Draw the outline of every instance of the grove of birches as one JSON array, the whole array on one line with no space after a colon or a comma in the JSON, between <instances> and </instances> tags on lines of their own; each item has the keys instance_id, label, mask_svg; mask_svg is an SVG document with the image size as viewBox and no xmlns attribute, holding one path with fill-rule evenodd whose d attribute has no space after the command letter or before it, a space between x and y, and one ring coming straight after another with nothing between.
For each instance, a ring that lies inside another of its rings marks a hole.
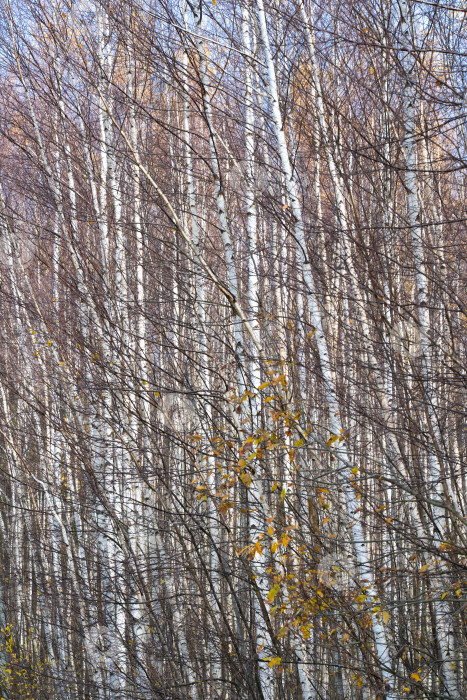
<instances>
[{"instance_id":1,"label":"grove of birches","mask_svg":"<svg viewBox=\"0 0 467 700\"><path fill-rule=\"evenodd\" d=\"M467 5L455 0L0 0L0 698L6 700L458 700L467 697L467 376Z\"/></svg>"}]
</instances>

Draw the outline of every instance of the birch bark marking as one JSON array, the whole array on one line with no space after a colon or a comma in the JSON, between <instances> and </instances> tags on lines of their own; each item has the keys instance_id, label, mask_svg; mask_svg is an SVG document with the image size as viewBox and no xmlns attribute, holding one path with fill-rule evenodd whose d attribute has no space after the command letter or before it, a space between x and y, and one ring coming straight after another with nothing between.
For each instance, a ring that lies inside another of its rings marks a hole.
<instances>
[{"instance_id":1,"label":"birch bark marking","mask_svg":"<svg viewBox=\"0 0 467 700\"><path fill-rule=\"evenodd\" d=\"M260 310L259 259L258 253L257 220L255 174L254 160L255 150L255 117L253 105L253 78L251 62L251 47L249 14L246 6L242 4L242 37L246 55L244 59L245 63L245 190L247 225L248 255L248 301L251 311L252 323L258 322ZM252 357L251 362L251 373L253 388L255 389L261 384L261 373L258 358ZM252 420L252 430L256 430L256 425L258 410L258 403L255 396L250 399L253 413ZM256 349L250 338L250 343L254 355ZM258 334L262 331L258 327Z\"/></svg>"},{"instance_id":2,"label":"birch bark marking","mask_svg":"<svg viewBox=\"0 0 467 700\"><path fill-rule=\"evenodd\" d=\"M230 229L226 209L226 204L223 183L219 165L218 145L216 140L209 81L209 76L205 51L204 39L200 34L196 34L196 43L200 64L201 89L205 118L209 136L210 164L213 175L219 224L223 245L229 283L229 290L237 303L239 304L239 290L233 242L231 238ZM243 341L240 319L233 317L232 321L234 334L235 348L238 368L237 373L239 381L239 392L243 393L244 383L242 372ZM203 20L202 15L198 14L199 10L194 6L192 12L196 24L202 33L203 28L202 24Z\"/></svg>"}]
</instances>

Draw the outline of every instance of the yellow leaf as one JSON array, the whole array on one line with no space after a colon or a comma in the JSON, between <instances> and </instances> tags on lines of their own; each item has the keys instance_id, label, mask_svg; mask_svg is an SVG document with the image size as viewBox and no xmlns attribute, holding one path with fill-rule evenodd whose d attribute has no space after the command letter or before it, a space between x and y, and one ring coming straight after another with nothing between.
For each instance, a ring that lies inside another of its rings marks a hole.
<instances>
[{"instance_id":1,"label":"yellow leaf","mask_svg":"<svg viewBox=\"0 0 467 700\"><path fill-rule=\"evenodd\" d=\"M280 630L277 636L277 639L281 639L281 638L285 637L288 631L288 626L283 626Z\"/></svg>"},{"instance_id":2,"label":"yellow leaf","mask_svg":"<svg viewBox=\"0 0 467 700\"><path fill-rule=\"evenodd\" d=\"M299 439L294 443L294 447L299 447L303 446L304 442L303 439Z\"/></svg>"},{"instance_id":3,"label":"yellow leaf","mask_svg":"<svg viewBox=\"0 0 467 700\"><path fill-rule=\"evenodd\" d=\"M337 439L338 441L338 436L336 435L331 435L331 436L328 440L326 444L329 448Z\"/></svg>"},{"instance_id":4,"label":"yellow leaf","mask_svg":"<svg viewBox=\"0 0 467 700\"><path fill-rule=\"evenodd\" d=\"M410 677L411 677L411 679L417 682L419 682L421 679L420 675L417 673L412 673Z\"/></svg>"},{"instance_id":5,"label":"yellow leaf","mask_svg":"<svg viewBox=\"0 0 467 700\"><path fill-rule=\"evenodd\" d=\"M250 487L252 479L251 480L251 476L248 472L244 472L241 476L241 479L245 486L248 488Z\"/></svg>"},{"instance_id":6,"label":"yellow leaf","mask_svg":"<svg viewBox=\"0 0 467 700\"><path fill-rule=\"evenodd\" d=\"M383 620L386 625L388 624L389 618L390 616L388 611L383 611L382 616Z\"/></svg>"},{"instance_id":7,"label":"yellow leaf","mask_svg":"<svg viewBox=\"0 0 467 700\"><path fill-rule=\"evenodd\" d=\"M267 598L270 602L273 602L280 589L280 584L276 583L273 587L269 592Z\"/></svg>"},{"instance_id":8,"label":"yellow leaf","mask_svg":"<svg viewBox=\"0 0 467 700\"><path fill-rule=\"evenodd\" d=\"M245 459L240 459L238 462L238 466L243 467L245 466L247 462L246 461Z\"/></svg>"},{"instance_id":9,"label":"yellow leaf","mask_svg":"<svg viewBox=\"0 0 467 700\"><path fill-rule=\"evenodd\" d=\"M284 487L281 492L280 499L282 502L285 499L286 495L286 490Z\"/></svg>"},{"instance_id":10,"label":"yellow leaf","mask_svg":"<svg viewBox=\"0 0 467 700\"><path fill-rule=\"evenodd\" d=\"M427 571L429 567L429 565L427 564L423 566L422 566L419 571L419 573L423 573Z\"/></svg>"},{"instance_id":11,"label":"yellow leaf","mask_svg":"<svg viewBox=\"0 0 467 700\"><path fill-rule=\"evenodd\" d=\"M269 662L269 666L272 667L276 665L280 665L281 663L281 657L273 657Z\"/></svg>"},{"instance_id":12,"label":"yellow leaf","mask_svg":"<svg viewBox=\"0 0 467 700\"><path fill-rule=\"evenodd\" d=\"M269 385L270 387L271 382L265 382L259 386L258 389L261 390L267 388Z\"/></svg>"},{"instance_id":13,"label":"yellow leaf","mask_svg":"<svg viewBox=\"0 0 467 700\"><path fill-rule=\"evenodd\" d=\"M271 546L271 552L274 553L277 551L278 546L278 542L274 542Z\"/></svg>"},{"instance_id":14,"label":"yellow leaf","mask_svg":"<svg viewBox=\"0 0 467 700\"><path fill-rule=\"evenodd\" d=\"M261 556L262 554L262 549L260 541L256 542L253 552L253 558L255 557L257 553Z\"/></svg>"},{"instance_id":15,"label":"yellow leaf","mask_svg":"<svg viewBox=\"0 0 467 700\"><path fill-rule=\"evenodd\" d=\"M268 528L268 534L269 536L273 536L274 532L274 528L270 525Z\"/></svg>"},{"instance_id":16,"label":"yellow leaf","mask_svg":"<svg viewBox=\"0 0 467 700\"><path fill-rule=\"evenodd\" d=\"M290 541L290 538L288 534L286 533L282 535L282 544L284 547L285 548L287 547Z\"/></svg>"}]
</instances>

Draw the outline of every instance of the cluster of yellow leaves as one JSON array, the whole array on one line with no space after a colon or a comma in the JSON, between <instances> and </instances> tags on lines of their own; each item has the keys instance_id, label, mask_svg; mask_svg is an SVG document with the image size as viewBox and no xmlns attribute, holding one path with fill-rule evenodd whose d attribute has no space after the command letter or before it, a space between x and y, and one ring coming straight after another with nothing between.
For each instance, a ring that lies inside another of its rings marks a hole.
<instances>
[{"instance_id":1,"label":"cluster of yellow leaves","mask_svg":"<svg viewBox=\"0 0 467 700\"><path fill-rule=\"evenodd\" d=\"M269 666L272 667L277 666L275 665L280 665L282 661L281 657L269 657L265 660L269 661Z\"/></svg>"},{"instance_id":2,"label":"cluster of yellow leaves","mask_svg":"<svg viewBox=\"0 0 467 700\"><path fill-rule=\"evenodd\" d=\"M45 667L51 662L37 663L32 663L27 650L23 645L15 643L13 636L13 631L10 625L0 630L0 648L3 653L5 661L0 668L0 687L4 690L15 694L15 697L28 698L32 699L32 694L38 688L40 674L45 671Z\"/></svg>"}]
</instances>

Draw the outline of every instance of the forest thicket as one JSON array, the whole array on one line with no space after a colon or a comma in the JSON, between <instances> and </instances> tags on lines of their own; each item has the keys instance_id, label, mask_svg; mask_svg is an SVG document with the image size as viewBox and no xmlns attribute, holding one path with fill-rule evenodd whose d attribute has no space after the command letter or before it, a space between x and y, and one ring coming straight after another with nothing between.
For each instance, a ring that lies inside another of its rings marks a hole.
<instances>
[{"instance_id":1,"label":"forest thicket","mask_svg":"<svg viewBox=\"0 0 467 700\"><path fill-rule=\"evenodd\" d=\"M0 0L0 696L5 700L457 700L467 697L467 474L466 367L467 9L458 0Z\"/></svg>"}]
</instances>

